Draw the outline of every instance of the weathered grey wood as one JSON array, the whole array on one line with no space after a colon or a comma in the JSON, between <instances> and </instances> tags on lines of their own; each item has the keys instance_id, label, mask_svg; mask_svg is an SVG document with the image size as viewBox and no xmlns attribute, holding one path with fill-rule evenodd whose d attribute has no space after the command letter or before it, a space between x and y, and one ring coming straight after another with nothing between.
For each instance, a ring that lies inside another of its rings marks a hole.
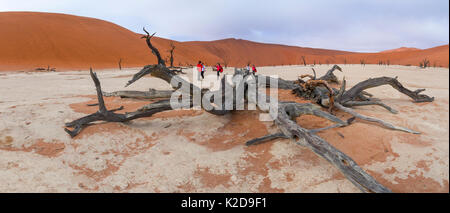
<instances>
[{"instance_id":1,"label":"weathered grey wood","mask_svg":"<svg viewBox=\"0 0 450 213\"><path fill-rule=\"evenodd\" d=\"M434 100L434 98L420 93L426 89L419 89L415 91L412 91L402 86L402 85L396 78L384 77L378 77L380 78L369 79L359 83L347 91L345 90L346 82L344 77L340 90L333 89L335 96L335 101L341 105L347 107L371 105L378 105L383 107L392 113L396 114L399 112L377 99L372 97L373 95L364 91L365 89L385 85L389 85L412 98L416 102L430 102ZM312 100L325 107L329 107L329 88L328 90L322 86L309 87L304 86L293 89L293 93L300 97ZM393 126L383 121L377 122L381 120L359 115L361 119L379 123L391 129L399 130L397 127L393 128ZM306 81L303 85L307 85ZM406 131L413 133L414 131ZM407 129L403 128L402 131ZM357 112L351 111L353 113Z\"/></svg>"},{"instance_id":2,"label":"weathered grey wood","mask_svg":"<svg viewBox=\"0 0 450 213\"><path fill-rule=\"evenodd\" d=\"M318 80L324 80L330 83L334 83L339 84L339 80L338 79L334 74L333 72L336 70L338 70L342 72L342 70L338 65L334 65L331 69L327 71L327 73L323 76L317 79Z\"/></svg>"},{"instance_id":3,"label":"weathered grey wood","mask_svg":"<svg viewBox=\"0 0 450 213\"><path fill-rule=\"evenodd\" d=\"M71 130L65 128L65 130L72 138L79 134L84 127L89 125L93 122L97 121L116 122L126 122L135 119L143 117L149 117L158 112L169 110L173 110L168 100L164 100L153 103L148 105L144 108L138 110L134 112L122 114L115 113L115 111L122 110L123 106L117 109L107 110L104 103L103 94L101 88L100 82L95 73L94 73L91 68L90 73L91 77L94 82L96 88L98 101L99 110L95 113L89 115L65 124L66 127L71 127L75 129Z\"/></svg>"},{"instance_id":4,"label":"weathered grey wood","mask_svg":"<svg viewBox=\"0 0 450 213\"><path fill-rule=\"evenodd\" d=\"M345 102L344 106L346 107L361 106L374 105L378 105L386 109L392 113L397 115L398 111L383 103L378 101L347 101L349 102Z\"/></svg>"},{"instance_id":5,"label":"weathered grey wood","mask_svg":"<svg viewBox=\"0 0 450 213\"><path fill-rule=\"evenodd\" d=\"M302 109L306 113L315 114L325 116L313 107L306 105L300 105L296 103L281 103L278 109L268 106L262 106L257 103L260 109L265 109L269 111L278 110L278 115L275 122L282 131L284 136L276 135L278 137L288 137L294 139L296 142L309 148L317 154L330 162L343 172L344 175L354 184L364 192L390 192L389 190L374 180L371 176L366 173L350 158L335 148L319 137L313 134L308 130L302 128L295 123L287 113L295 114L296 109ZM100 83L95 73L91 71L91 75L96 87L99 105L99 111L95 113L66 124L67 127L74 127L74 130L65 129L72 137L76 136L81 130L85 126L95 121L118 122L123 122L142 117L147 117L161 111L172 110L169 100L164 100L142 107L141 109L131 113L119 114L107 110L104 104ZM274 137L273 135L260 139L255 139L252 143L261 142ZM331 118L341 125L347 123L337 118ZM271 99L258 92L258 98ZM245 86L245 83L238 84L235 86ZM298 142L300 139L307 143ZM166 75L155 75L164 77ZM330 118L327 114L326 118Z\"/></svg>"},{"instance_id":6,"label":"weathered grey wood","mask_svg":"<svg viewBox=\"0 0 450 213\"><path fill-rule=\"evenodd\" d=\"M143 36L140 38L145 38L148 46L151 50L153 54L157 57L158 63L158 64L164 66L165 68L165 62L162 58L157 48L154 47L151 42L151 38L157 33L153 33L151 36L148 32L144 26L143 31L147 34Z\"/></svg>"},{"instance_id":7,"label":"weathered grey wood","mask_svg":"<svg viewBox=\"0 0 450 213\"><path fill-rule=\"evenodd\" d=\"M283 132L291 137L297 144L308 148L318 155L334 165L337 168L357 187L363 192L367 192L388 193L392 191L379 183L371 176L358 166L357 163L348 156L343 153L318 136L301 127L288 118L288 116L280 108L278 117L275 121L279 127L282 127Z\"/></svg>"},{"instance_id":8,"label":"weathered grey wood","mask_svg":"<svg viewBox=\"0 0 450 213\"><path fill-rule=\"evenodd\" d=\"M115 96L116 97L127 98L146 99L166 98L170 98L173 92L173 90L159 90L151 89L150 87L149 91L123 91L107 92L103 92L103 96L106 97L111 97Z\"/></svg>"},{"instance_id":9,"label":"weathered grey wood","mask_svg":"<svg viewBox=\"0 0 450 213\"><path fill-rule=\"evenodd\" d=\"M371 176L358 166L356 162L351 159L351 158L340 151L318 136L312 133L308 130L301 127L291 119L287 112L290 110L285 108L290 105L286 104L278 105L278 108L271 107L270 103L265 106L257 106L261 109L267 109L269 106L269 111L277 110L275 122L284 135L292 139L297 144L307 147L319 156L331 163L337 168L357 187L363 192L387 193L392 192L387 188L379 183ZM265 99L268 97L263 93L258 93L258 98Z\"/></svg>"},{"instance_id":10,"label":"weathered grey wood","mask_svg":"<svg viewBox=\"0 0 450 213\"><path fill-rule=\"evenodd\" d=\"M278 89L294 89L299 87L300 86L296 84L295 81L287 80L280 78L277 79L278 83ZM273 78L269 76L264 76L266 80L266 82L258 82L258 85L261 86L265 86L269 87L271 79L272 79L273 82ZM255 76L263 76L259 74Z\"/></svg>"},{"instance_id":11,"label":"weathered grey wood","mask_svg":"<svg viewBox=\"0 0 450 213\"><path fill-rule=\"evenodd\" d=\"M293 122L296 118L302 115L314 115L331 121L343 125L348 125L348 123L327 112L321 110L321 107L318 106L311 103L305 103L287 102L283 102L279 104L283 106L286 113L290 118Z\"/></svg>"},{"instance_id":12,"label":"weathered grey wood","mask_svg":"<svg viewBox=\"0 0 450 213\"><path fill-rule=\"evenodd\" d=\"M316 73L315 69L313 68L311 68L313 72L313 79L315 80L317 76Z\"/></svg>"},{"instance_id":13,"label":"weathered grey wood","mask_svg":"<svg viewBox=\"0 0 450 213\"><path fill-rule=\"evenodd\" d=\"M343 127L344 125L337 123L338 124L333 124L333 125L321 128L313 129L309 130L310 133L314 133L315 135L315 133L323 131L334 128Z\"/></svg>"},{"instance_id":14,"label":"weathered grey wood","mask_svg":"<svg viewBox=\"0 0 450 213\"><path fill-rule=\"evenodd\" d=\"M254 144L272 139L275 137L286 137L291 139L296 143L308 148L334 165L356 186L364 192L392 192L380 184L372 177L366 173L349 157L316 135L311 133L318 130L308 130L301 127L292 119L303 114L311 114L331 120L337 123L336 127L351 124L351 118L346 122L328 113L321 110L317 106L310 104L302 104L286 102L280 103L276 100L268 103L263 101L261 102L255 100L271 100L272 98L263 92L257 92L256 96L248 98L244 95L239 96L235 91L239 89L247 90L250 86L268 85L268 81L259 83L253 75L236 70L233 79L232 92L234 97L232 103L223 101L222 108L209 110L208 112L218 115L222 115L232 111L223 108L228 104L232 104L232 110L245 101L256 104L260 110L268 112L273 116L275 122L282 133L275 134L250 141L250 144ZM136 111L123 114L115 113L115 111L123 109L123 107L111 110L107 110L103 98L100 82L96 75L91 69L90 73L96 87L98 101L99 111L69 123L65 126L75 128L72 130L65 128L65 130L70 136L75 137L85 126L90 125L95 121L118 122L124 122L143 117L149 117L156 113L168 110L173 110L169 100L161 100L144 106ZM191 100L187 103L181 103L187 107L194 107L192 96L193 92L199 92L202 96L214 94L210 99L219 98L223 99L232 93L224 88L227 83L224 77L221 82L221 88L217 91L203 90L188 82L176 75L175 71L168 69L161 58L157 49L152 46L150 41L151 37L145 29L144 30L147 34L146 39L149 47L158 59L158 65L147 65L140 71L133 76L126 86L131 84L146 75L150 75L161 79L171 84L172 88L186 94L191 95ZM277 88L293 89L300 87L292 81L287 81L280 79ZM181 87L182 84L188 84L190 87ZM242 74L245 78L237 78Z\"/></svg>"},{"instance_id":15,"label":"weathered grey wood","mask_svg":"<svg viewBox=\"0 0 450 213\"><path fill-rule=\"evenodd\" d=\"M343 94L339 99L339 103L343 104L348 101L354 100L360 93L367 89L384 85L389 85L400 92L412 98L416 102L430 102L434 101L434 97L430 97L423 94L418 94L426 90L424 89L420 89L412 91L404 87L396 78L386 77L381 77L377 78L372 78L359 83L354 86Z\"/></svg>"},{"instance_id":16,"label":"weathered grey wood","mask_svg":"<svg viewBox=\"0 0 450 213\"><path fill-rule=\"evenodd\" d=\"M287 115L288 115L291 120L295 121L296 118L302 115L313 115L324 118L331 121L337 123L331 126L323 128L310 130L310 131L315 133L321 131L333 128L346 126L351 123L352 119L346 122L327 112L321 110L319 106L309 103L284 102L281 102L278 104L283 106ZM282 138L287 138L283 133L275 133L277 134L272 134L251 140L246 143L248 145L255 145L275 139Z\"/></svg>"},{"instance_id":17,"label":"weathered grey wood","mask_svg":"<svg viewBox=\"0 0 450 213\"><path fill-rule=\"evenodd\" d=\"M278 133L266 135L262 137L257 138L247 141L246 144L247 146L256 145L269 141L276 139L280 139L280 138L284 139L288 139L288 137L281 132Z\"/></svg>"},{"instance_id":18,"label":"weathered grey wood","mask_svg":"<svg viewBox=\"0 0 450 213\"><path fill-rule=\"evenodd\" d=\"M394 125L379 119L366 116L360 114L349 108L345 107L340 104L335 102L334 105L337 108L358 118L366 121L373 122L377 123L387 128L394 130L402 131L415 134L419 134L421 133L404 127L400 127L394 126Z\"/></svg>"}]
</instances>

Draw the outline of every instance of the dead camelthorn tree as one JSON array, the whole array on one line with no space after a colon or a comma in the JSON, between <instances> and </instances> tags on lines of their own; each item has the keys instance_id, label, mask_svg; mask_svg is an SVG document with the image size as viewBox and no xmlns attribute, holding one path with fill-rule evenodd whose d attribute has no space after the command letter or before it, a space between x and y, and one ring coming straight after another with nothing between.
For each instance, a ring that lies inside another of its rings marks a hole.
<instances>
[{"instance_id":1,"label":"dead camelthorn tree","mask_svg":"<svg viewBox=\"0 0 450 213\"><path fill-rule=\"evenodd\" d=\"M170 66L171 68L175 67L173 66L174 58L174 54L175 46L172 41L171 43L170 41L170 47L169 51L170 55L170 60L169 58L170 62Z\"/></svg>"},{"instance_id":2,"label":"dead camelthorn tree","mask_svg":"<svg viewBox=\"0 0 450 213\"><path fill-rule=\"evenodd\" d=\"M211 93L218 95L213 97L224 98L228 95L233 98L231 105L231 110L218 109L214 107L208 110L201 106L206 112L216 115L224 115L236 110L237 106L247 102L256 104L260 110L269 112L277 110L278 114L275 118L275 123L280 129L279 135L284 135L281 137L290 139L297 144L308 148L334 165L356 186L364 192L390 192L390 190L380 184L363 170L349 157L335 148L327 142L314 134L324 129L317 129L309 130L301 127L292 119L305 114L309 114L325 118L338 124L331 127L349 125L350 121L343 121L336 117L328 113L323 111L317 106L313 104L303 104L292 102L279 102L278 108L268 103L264 103L253 101L258 99L263 100L271 99L271 96L266 96L265 92L258 92L249 97L245 95L239 96L240 95L231 96L240 88L247 89L251 85L258 86L265 82L258 82L257 78L250 74L245 74L243 70L236 69L233 79L234 85L231 85L234 89L230 91L224 89L227 82L222 77L220 89L217 91L201 90L191 83L187 90L181 91L190 94L192 90L199 92L203 96ZM95 121L118 122L128 122L132 120L144 117L149 117L159 112L171 110L174 110L171 105L169 99L160 100L149 104L136 111L122 114L115 112L124 108L122 107L110 110L105 107L103 96L99 79L95 73L91 72L91 76L97 90L98 103L99 110L95 113L78 119L65 125L74 128L73 130L66 129L67 133L74 137L85 127ZM156 68L151 65L147 65L128 82L133 82L147 74L160 78L169 83L173 81L181 83L182 79L175 74L167 70ZM248 145L254 145L269 139L274 138L278 135L272 135L269 137L257 138L246 143ZM187 107L195 107L194 103L191 98L188 103L181 103L180 106ZM180 84L171 84L174 89Z\"/></svg>"},{"instance_id":3,"label":"dead camelthorn tree","mask_svg":"<svg viewBox=\"0 0 450 213\"><path fill-rule=\"evenodd\" d=\"M424 59L419 63L419 67L422 68L426 68L430 66L430 61L429 60L425 58L426 59Z\"/></svg>"},{"instance_id":4,"label":"dead camelthorn tree","mask_svg":"<svg viewBox=\"0 0 450 213\"><path fill-rule=\"evenodd\" d=\"M147 34L146 38L147 44L157 58L158 64L145 66L128 81L127 86L147 75L161 79L171 85L173 91L162 91L150 90L150 94L164 94L166 98L169 94L186 95L187 99L178 103L171 103L169 98L162 99L148 104L135 111L123 113L115 113L125 108L107 109L103 97L105 93L102 91L100 81L91 68L90 74L96 88L99 110L95 113L88 115L65 124L65 130L71 137L75 137L86 127L97 121L116 122L126 123L139 118L148 117L163 111L177 110L181 107L187 108L198 107L208 113L219 116L232 113L246 104L254 104L261 112L269 112L273 119L274 124L279 128L279 132L250 140L245 145L253 145L279 138L288 139L294 143L309 149L335 166L352 183L363 192L376 192L386 193L391 191L365 172L355 161L323 139L316 135L317 132L333 128L344 127L352 124L356 118L371 122L375 122L388 128L409 132L417 133L406 128L398 127L375 118L366 117L355 112L349 107L361 105L377 104L378 100L369 98L369 94L363 90L373 87L388 84L417 101L433 101L429 96L418 94L424 90L411 91L405 88L395 79L386 77L371 79L361 82L348 90L345 89L345 78L339 90L329 87L326 81L313 79L303 83L281 79L278 79L278 89L290 89L300 97L316 100L309 103L285 102L275 100L266 93L266 87L274 79L261 75L254 75L241 69L235 69L231 82L227 81L225 76L221 79L218 90L202 89L179 76L177 72L166 67L158 51L151 43L151 36L144 30ZM333 122L333 125L318 129L305 129L296 122L296 118L303 115L312 115L324 118ZM328 112L322 110L321 107L326 107L330 110L337 109L349 113L354 117L344 121ZM210 100L199 103L194 101L194 94L199 94L202 100ZM225 100L218 104L211 104L215 100ZM251 93L249 88L257 88ZM243 95L236 91L244 91ZM256 100L270 100L269 102ZM249 107L242 107L243 110Z\"/></svg>"},{"instance_id":5,"label":"dead camelthorn tree","mask_svg":"<svg viewBox=\"0 0 450 213\"><path fill-rule=\"evenodd\" d=\"M122 68L122 64L121 66L122 60L122 58L120 58L118 64L119 66L119 70L123 69Z\"/></svg>"},{"instance_id":6,"label":"dead camelthorn tree","mask_svg":"<svg viewBox=\"0 0 450 213\"><path fill-rule=\"evenodd\" d=\"M305 56L301 56L304 66L308 66L307 65L306 61Z\"/></svg>"},{"instance_id":7,"label":"dead camelthorn tree","mask_svg":"<svg viewBox=\"0 0 450 213\"><path fill-rule=\"evenodd\" d=\"M143 30L146 34L147 35L143 35L141 38L146 39L147 46L151 49L152 53L156 56L158 61L156 62L159 64L156 64L163 67L167 66L165 64L165 62L162 58L160 53L159 53L158 49L154 47L151 43L151 39L156 33L156 32L151 35L146 30L144 26Z\"/></svg>"},{"instance_id":8,"label":"dead camelthorn tree","mask_svg":"<svg viewBox=\"0 0 450 213\"><path fill-rule=\"evenodd\" d=\"M309 82L297 82L300 86L293 89L293 93L300 97L312 100L322 106L330 109L335 108L348 113L359 119L371 122L377 123L387 128L406 132L410 133L419 134L419 132L402 127L397 127L387 122L378 119L365 116L359 114L348 107L371 105L377 105L383 107L392 113L398 113L398 111L383 103L378 99L372 98L371 94L364 91L367 89L384 85L389 85L400 92L412 98L414 102L430 102L434 101L434 98L420 93L426 90L424 89L419 89L412 91L404 87L396 78L384 77L378 77L380 78L375 78L364 81L357 84L350 89L346 91L346 82L344 78L340 90L334 89L331 93L329 87L320 85L317 87L308 87L304 86Z\"/></svg>"},{"instance_id":9,"label":"dead camelthorn tree","mask_svg":"<svg viewBox=\"0 0 450 213\"><path fill-rule=\"evenodd\" d=\"M365 66L365 60L364 59L360 59L360 64L363 66Z\"/></svg>"},{"instance_id":10,"label":"dead camelthorn tree","mask_svg":"<svg viewBox=\"0 0 450 213\"><path fill-rule=\"evenodd\" d=\"M336 70L342 72L342 68L337 65L334 65L331 69L327 71L327 73L323 76L316 79L316 73L314 68L312 68L313 73L314 75L312 76L308 74L303 75L299 76L298 82L301 83L305 83L307 82L303 81L303 78L309 77L311 81L312 80L323 80L327 82L328 83L332 83L339 84L339 80L338 79L334 74L333 72Z\"/></svg>"},{"instance_id":11,"label":"dead camelthorn tree","mask_svg":"<svg viewBox=\"0 0 450 213\"><path fill-rule=\"evenodd\" d=\"M227 68L230 61L230 57L229 59L228 55L224 54L220 57L225 68Z\"/></svg>"}]
</instances>

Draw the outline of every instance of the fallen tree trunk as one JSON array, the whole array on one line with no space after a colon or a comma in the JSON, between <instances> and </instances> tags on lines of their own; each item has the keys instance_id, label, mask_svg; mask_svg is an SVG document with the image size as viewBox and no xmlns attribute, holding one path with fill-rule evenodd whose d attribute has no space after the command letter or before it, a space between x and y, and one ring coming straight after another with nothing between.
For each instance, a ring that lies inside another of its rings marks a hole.
<instances>
[{"instance_id":1,"label":"fallen tree trunk","mask_svg":"<svg viewBox=\"0 0 450 213\"><path fill-rule=\"evenodd\" d=\"M109 93L107 92L103 92L103 96L107 97L111 97L115 96L116 97L127 98L146 99L168 98L170 98L173 92L172 90L161 90L149 89L149 91L118 91Z\"/></svg>"},{"instance_id":2,"label":"fallen tree trunk","mask_svg":"<svg viewBox=\"0 0 450 213\"><path fill-rule=\"evenodd\" d=\"M363 91L367 89L384 85L389 85L400 92L412 98L414 102L430 102L434 101L434 97L430 97L426 95L420 93L426 90L424 89L420 89L412 91L404 87L396 78L386 77L381 77L377 78L372 78L359 83L343 94L339 99L339 103L345 104L348 101L355 100L359 95Z\"/></svg>"},{"instance_id":3,"label":"fallen tree trunk","mask_svg":"<svg viewBox=\"0 0 450 213\"><path fill-rule=\"evenodd\" d=\"M342 71L341 67L337 66L339 65L334 65L331 69L327 71L325 75L318 78L316 78L316 73L314 68L312 68L313 74L315 75L306 74L299 76L298 83L302 84L307 82L302 79L308 77L312 80L323 80L329 83L333 83L338 84L340 83L338 79L334 74L333 72L336 70Z\"/></svg>"},{"instance_id":4,"label":"fallen tree trunk","mask_svg":"<svg viewBox=\"0 0 450 213\"><path fill-rule=\"evenodd\" d=\"M257 138L247 141L246 144L248 146L260 144L262 143L276 139L282 138L284 139L288 139L288 138L285 134L280 132L281 133L278 133L272 134Z\"/></svg>"},{"instance_id":5,"label":"fallen tree trunk","mask_svg":"<svg viewBox=\"0 0 450 213\"><path fill-rule=\"evenodd\" d=\"M334 103L334 106L340 110L341 110L354 116L357 118L370 122L374 122L379 124L387 128L394 130L402 131L415 134L419 134L421 133L404 127L400 127L394 126L394 125L387 122L383 121L382 120L366 116L361 115L357 113L351 109L343 106L338 103Z\"/></svg>"},{"instance_id":6,"label":"fallen tree trunk","mask_svg":"<svg viewBox=\"0 0 450 213\"><path fill-rule=\"evenodd\" d=\"M159 112L176 109L182 107L197 107L193 99L195 93L201 94L202 101L205 96L207 101L224 100L221 105L206 109L205 105L212 104L201 102L200 107L210 113L217 115L222 115L234 110L237 110L240 105L246 102L254 104L261 110L270 114L281 132L279 133L255 139L246 144L250 145L277 138L288 138L292 140L297 144L308 148L331 163L336 167L357 187L364 192L391 192L363 170L349 157L312 132L319 130L308 130L301 127L294 121L296 117L306 114L310 114L328 119L336 123L331 128L345 126L350 124L353 118L347 121L343 121L331 114L320 110L320 107L310 104L304 104L289 102L279 102L266 95L265 85L269 84L267 80L259 82L253 75L236 70L232 79L233 85L228 84L224 77L221 81L221 85L219 91L212 91L201 89L180 77L173 71L167 68L161 58L157 49L152 46L150 41L151 37L145 29L144 30L147 34L146 39L149 47L158 59L158 65L147 65L140 71L133 76L126 86L130 85L147 74L161 79L169 83L176 92L183 94L190 95L189 102L182 102L175 106L167 99L148 104L136 111L122 114L115 112L124 108L108 110L105 105L99 79L96 74L90 71L91 77L94 82L97 93L99 110L95 113L81 118L65 124L74 130L64 129L72 138L81 132L82 128L91 124L96 121L117 122L125 122L144 117L148 117ZM291 81L280 80L277 85L287 89L297 88L300 86ZM256 87L256 93L244 95L236 91L248 91L251 87ZM226 100L226 97L233 97L231 102ZM231 91L226 89L227 85L232 87ZM259 86L263 85L261 92L259 92ZM271 100L269 103L260 100Z\"/></svg>"},{"instance_id":7,"label":"fallen tree trunk","mask_svg":"<svg viewBox=\"0 0 450 213\"><path fill-rule=\"evenodd\" d=\"M325 112L319 112L317 107L310 104L288 103L280 103L280 107L274 108L266 103L254 102L261 110L270 111L278 110L278 115L274 121L282 131L283 135L278 134L263 138L257 139L249 143L263 142L261 141L272 139L276 137L290 138L299 144L308 148L334 165L354 184L364 192L390 192L389 190L374 180L371 176L366 173L350 158L335 148L319 137L313 134L308 130L302 128L291 119L294 117L303 114L312 114L329 118L343 125L347 125L347 123ZM124 122L143 117L148 117L158 112L173 110L168 100L165 100L150 104L134 112L122 114L114 113L118 110L107 110L105 106L101 89L100 83L95 73L91 71L91 75L96 87L99 106L99 111L95 113L66 124L67 127L74 127L72 131L66 128L65 131L73 137L79 133L83 127L95 121L118 122ZM271 99L258 91L257 96L263 100ZM248 78L244 78L242 82L249 82ZM245 83L241 84L237 84L237 86L245 86ZM192 102L190 102L188 107L192 107Z\"/></svg>"},{"instance_id":8,"label":"fallen tree trunk","mask_svg":"<svg viewBox=\"0 0 450 213\"><path fill-rule=\"evenodd\" d=\"M93 122L99 121L114 122L126 122L135 119L143 117L149 117L158 112L172 110L169 100L165 100L157 102L151 104L151 107L148 107L144 110L141 109L134 112L128 113L123 114L115 113L115 111L122 110L123 106L117 109L107 110L104 101L100 83L95 73L93 73L91 68L90 73L92 79L93 79L97 92L99 110L95 113L89 115L65 124L65 126L73 128L73 131L66 128L64 129L72 138L79 134L84 127L89 125Z\"/></svg>"},{"instance_id":9,"label":"fallen tree trunk","mask_svg":"<svg viewBox=\"0 0 450 213\"><path fill-rule=\"evenodd\" d=\"M318 155L334 165L337 168L357 187L363 192L389 193L391 191L387 188L379 183L371 176L358 166L356 162L346 155L318 136L301 127L288 118L281 108L278 117L276 120L277 125L292 139L299 145L303 146L308 148Z\"/></svg>"},{"instance_id":10,"label":"fallen tree trunk","mask_svg":"<svg viewBox=\"0 0 450 213\"><path fill-rule=\"evenodd\" d=\"M347 91L345 88L346 84L345 77L343 81L340 89L330 89L327 85L314 83L318 80L309 80L304 83L298 83L300 86L292 90L293 93L300 97L311 100L324 107L328 107L329 109L336 108L352 115L353 116L365 121L377 123L385 127L393 130L402 131L415 134L420 134L420 132L403 127L398 127L379 119L365 116L359 114L347 107L371 105L378 105L383 107L392 113L396 114L398 111L383 103L378 99L372 98L373 95L364 91L366 89L384 85L390 85L395 89L402 93L407 95L412 98L416 102L430 102L434 101L434 97L430 97L420 93L426 89L420 89L412 91L404 87L396 78L384 77L380 77L366 80L357 84Z\"/></svg>"},{"instance_id":11,"label":"fallen tree trunk","mask_svg":"<svg viewBox=\"0 0 450 213\"><path fill-rule=\"evenodd\" d=\"M294 89L299 87L299 86L295 81L287 80L280 78L277 79L278 83L278 89ZM261 81L262 82L258 82L258 86L264 86L269 87L271 79L274 81L272 77L260 75L255 75L257 76L265 78L266 80L265 82Z\"/></svg>"},{"instance_id":12,"label":"fallen tree trunk","mask_svg":"<svg viewBox=\"0 0 450 213\"><path fill-rule=\"evenodd\" d=\"M390 190L379 183L362 169L358 166L356 162L321 138L308 130L301 127L290 118L289 111L290 103L285 104L281 104L277 109L269 106L260 106L263 108L271 107L269 110L276 110L278 111L275 123L285 136L291 139L297 144L308 148L321 157L325 159L337 168L357 187L363 192L390 193ZM259 93L259 98L266 99L265 94ZM277 137L281 137L280 135L276 135Z\"/></svg>"}]
</instances>

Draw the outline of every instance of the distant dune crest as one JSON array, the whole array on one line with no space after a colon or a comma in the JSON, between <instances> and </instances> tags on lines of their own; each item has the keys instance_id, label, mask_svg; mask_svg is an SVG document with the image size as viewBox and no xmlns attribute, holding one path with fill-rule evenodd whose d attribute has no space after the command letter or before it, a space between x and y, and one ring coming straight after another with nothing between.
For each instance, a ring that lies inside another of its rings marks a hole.
<instances>
[{"instance_id":1,"label":"distant dune crest","mask_svg":"<svg viewBox=\"0 0 450 213\"><path fill-rule=\"evenodd\" d=\"M389 50L382 51L379 53L386 53L397 52L412 51L416 51L421 50L421 49L410 47L402 47L398 48Z\"/></svg>"},{"instance_id":2,"label":"distant dune crest","mask_svg":"<svg viewBox=\"0 0 450 213\"><path fill-rule=\"evenodd\" d=\"M0 12L0 70L33 70L39 68L56 68L56 70L81 69L87 69L91 66L96 69L109 68L118 68L120 62L122 67L136 67L156 63L156 59L147 47L140 35L110 22L97 19L63 14L30 12ZM358 53L334 50L307 48L276 44L267 44L238 39L226 39L214 41L207 41L179 42L157 37L152 39L154 44L160 51L164 59L168 59L170 46L172 42L176 47L174 55L174 66L181 66L193 65L199 60L205 61L207 65L212 65L218 62L231 66L243 66L250 63L260 66L289 65L304 64L303 55L307 64L358 64L362 62L369 64L378 64L381 60L385 63L417 66L425 58L429 60L431 65L448 67L449 61L449 44L424 50L403 47L378 53Z\"/></svg>"}]
</instances>

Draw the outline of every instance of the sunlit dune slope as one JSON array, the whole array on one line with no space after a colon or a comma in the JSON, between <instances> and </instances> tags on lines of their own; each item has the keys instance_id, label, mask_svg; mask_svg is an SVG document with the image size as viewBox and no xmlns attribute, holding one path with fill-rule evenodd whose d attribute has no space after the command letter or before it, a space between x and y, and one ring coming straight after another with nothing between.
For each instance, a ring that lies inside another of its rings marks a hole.
<instances>
[{"instance_id":1,"label":"sunlit dune slope","mask_svg":"<svg viewBox=\"0 0 450 213\"><path fill-rule=\"evenodd\" d=\"M37 68L54 68L58 70L79 69L87 69L91 66L95 69L110 68L118 68L120 59L123 67L136 67L156 63L156 59L146 45L145 41L139 34L107 21L91 18L62 14L30 12L0 12L0 70L33 70ZM229 66L243 66L250 63L262 66L303 64L302 56L304 56L307 64L358 63L363 60L367 63L377 63L381 60L388 61L392 64L417 65L426 57L432 65L448 67L448 45L422 50L409 49L376 53L357 53L341 51L298 47L275 44L267 44L238 39L227 39L212 41L177 42L155 36L151 41L160 51L164 59L168 59L170 43L176 45L174 66L194 65L199 59L211 65L218 62L225 63Z\"/></svg>"}]
</instances>

